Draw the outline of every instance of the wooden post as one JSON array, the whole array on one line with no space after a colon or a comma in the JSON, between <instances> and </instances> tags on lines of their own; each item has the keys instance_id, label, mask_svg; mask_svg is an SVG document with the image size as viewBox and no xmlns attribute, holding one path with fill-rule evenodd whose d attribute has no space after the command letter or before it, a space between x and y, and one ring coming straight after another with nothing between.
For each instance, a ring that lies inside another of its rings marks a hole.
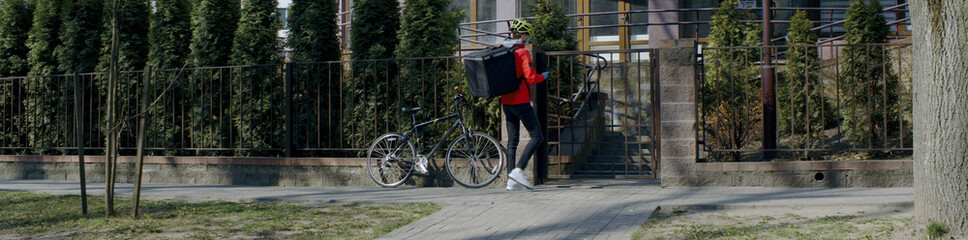
<instances>
[{"instance_id":1,"label":"wooden post","mask_svg":"<svg viewBox=\"0 0 968 240\"><path fill-rule=\"evenodd\" d=\"M136 219L139 215L139 207L141 190L143 173L144 155L145 133L146 124L145 120L149 115L149 91L151 80L151 68L149 65L145 71L145 75L143 89L142 104L141 113L139 119L138 137L137 144L137 158L138 160L136 168L136 179L134 191L132 212Z\"/></svg>"},{"instance_id":2,"label":"wooden post","mask_svg":"<svg viewBox=\"0 0 968 240\"><path fill-rule=\"evenodd\" d=\"M86 189L86 179L84 155L83 119L83 93L84 89L81 84L79 78L79 74L75 71L73 78L75 91L74 95L75 119L74 123L76 144L78 153L79 175L80 189L81 195L82 213L86 215L88 213L88 209Z\"/></svg>"}]
</instances>

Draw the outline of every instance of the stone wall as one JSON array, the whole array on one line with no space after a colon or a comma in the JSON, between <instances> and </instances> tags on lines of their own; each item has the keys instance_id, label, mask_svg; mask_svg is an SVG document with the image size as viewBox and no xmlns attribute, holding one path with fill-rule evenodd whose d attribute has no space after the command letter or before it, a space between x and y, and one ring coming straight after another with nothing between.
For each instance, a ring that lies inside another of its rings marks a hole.
<instances>
[{"instance_id":1,"label":"stone wall","mask_svg":"<svg viewBox=\"0 0 968 240\"><path fill-rule=\"evenodd\" d=\"M708 186L743 186L788 187L834 188L849 187L913 187L913 166L911 160L876 160L874 161L858 161L774 162L703 163L696 163L696 177L694 181L699 185Z\"/></svg>"},{"instance_id":2,"label":"stone wall","mask_svg":"<svg viewBox=\"0 0 968 240\"><path fill-rule=\"evenodd\" d=\"M377 186L370 178L364 166L365 159L345 158L236 158L210 157L146 157L144 169L143 183L242 185L297 186L321 187L326 186ZM76 156L0 156L0 179L37 179L71 181L79 181L79 168ZM433 172L429 176L415 175L404 186L440 186L447 187L455 185L442 167L442 161L437 161L430 167ZM103 156L87 156L85 160L85 168L86 180L92 182L103 182L104 178ZM117 175L117 183L131 183L135 181L136 157L122 156L119 160ZM505 178L501 177L488 187L505 187Z\"/></svg>"}]
</instances>

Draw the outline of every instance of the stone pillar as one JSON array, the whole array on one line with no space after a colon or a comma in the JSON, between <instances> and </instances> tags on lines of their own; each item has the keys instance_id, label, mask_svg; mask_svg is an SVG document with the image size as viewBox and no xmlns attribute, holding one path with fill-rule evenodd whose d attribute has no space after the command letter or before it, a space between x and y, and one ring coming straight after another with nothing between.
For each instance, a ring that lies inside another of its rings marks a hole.
<instances>
[{"instance_id":1,"label":"stone pillar","mask_svg":"<svg viewBox=\"0 0 968 240\"><path fill-rule=\"evenodd\" d=\"M675 40L679 39L679 25L648 25L649 43L660 43L666 40ZM651 13L647 15L650 23L679 22L679 12L666 12L664 13ZM648 0L649 9L679 9L678 0Z\"/></svg>"},{"instance_id":2,"label":"stone pillar","mask_svg":"<svg viewBox=\"0 0 968 240\"><path fill-rule=\"evenodd\" d=\"M667 40L658 42L655 47L659 48L659 96L660 108L659 112L660 136L660 172L661 186L693 186L698 184L695 179L695 166L697 158L697 84L696 70L694 66L696 59L696 51L694 40Z\"/></svg>"}]
</instances>

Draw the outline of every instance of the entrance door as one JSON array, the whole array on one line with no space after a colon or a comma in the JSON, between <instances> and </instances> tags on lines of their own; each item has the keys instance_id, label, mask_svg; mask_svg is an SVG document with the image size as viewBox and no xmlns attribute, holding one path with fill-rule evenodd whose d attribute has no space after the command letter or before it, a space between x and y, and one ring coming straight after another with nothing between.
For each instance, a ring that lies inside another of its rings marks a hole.
<instances>
[{"instance_id":1,"label":"entrance door","mask_svg":"<svg viewBox=\"0 0 968 240\"><path fill-rule=\"evenodd\" d=\"M581 25L591 27L578 32L582 49L595 51L606 50L635 49L643 49L648 48L648 27L643 24L648 24L648 15L644 13L632 13L628 11L648 10L648 0L578 0L578 13L593 14L589 16L585 16L580 19ZM616 53L604 56L609 62L632 61L639 61L633 55Z\"/></svg>"}]
</instances>

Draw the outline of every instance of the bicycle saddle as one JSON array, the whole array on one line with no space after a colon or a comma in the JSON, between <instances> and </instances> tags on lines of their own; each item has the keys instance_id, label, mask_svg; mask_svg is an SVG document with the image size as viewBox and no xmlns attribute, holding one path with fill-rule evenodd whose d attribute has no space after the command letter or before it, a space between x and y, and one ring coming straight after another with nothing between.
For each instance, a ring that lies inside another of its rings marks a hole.
<instances>
[{"instance_id":1,"label":"bicycle saddle","mask_svg":"<svg viewBox=\"0 0 968 240\"><path fill-rule=\"evenodd\" d=\"M403 107L402 110L403 113L409 113L418 111L422 109L422 107L415 107L413 108Z\"/></svg>"}]
</instances>

